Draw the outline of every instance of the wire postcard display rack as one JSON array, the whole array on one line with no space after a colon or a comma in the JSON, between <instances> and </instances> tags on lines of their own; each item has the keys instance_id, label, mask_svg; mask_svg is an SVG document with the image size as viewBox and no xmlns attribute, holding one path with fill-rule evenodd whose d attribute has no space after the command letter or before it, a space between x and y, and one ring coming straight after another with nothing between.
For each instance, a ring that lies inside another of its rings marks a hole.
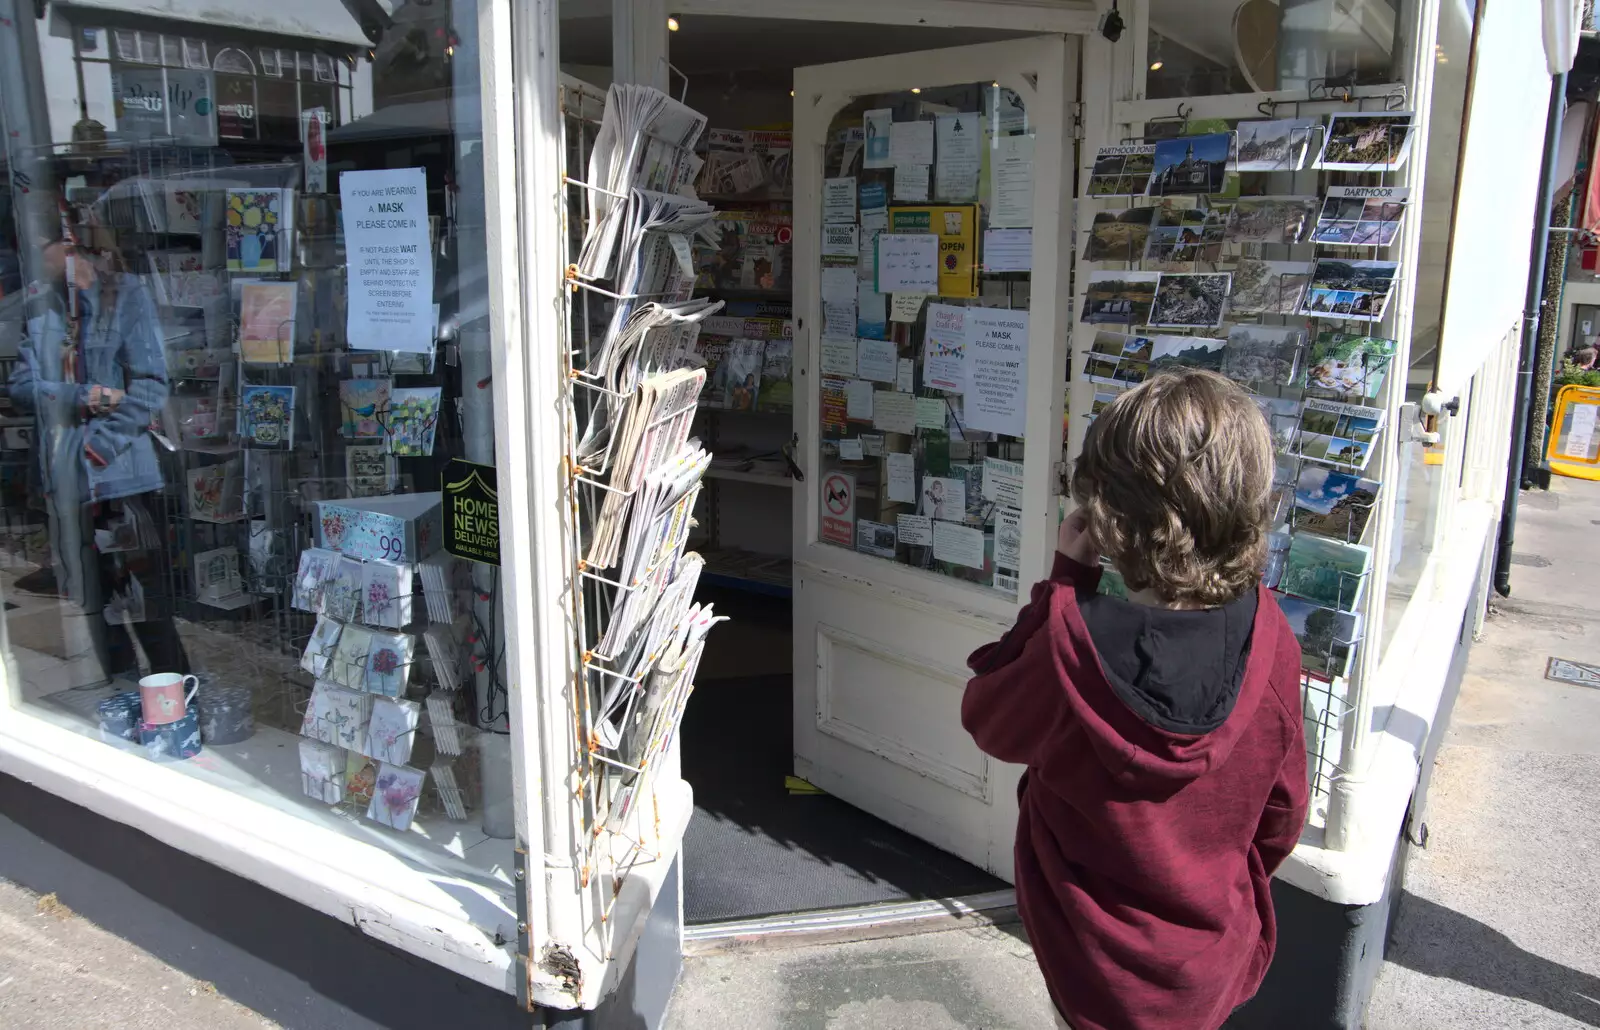
<instances>
[{"instance_id":1,"label":"wire postcard display rack","mask_svg":"<svg viewBox=\"0 0 1600 1030\"><path fill-rule=\"evenodd\" d=\"M1380 392L1396 351L1394 340L1368 335L1394 314L1403 268L1390 268L1384 306L1377 315L1326 287L1325 263L1360 271L1395 240L1409 194L1391 180L1412 141L1404 90L1358 99L1349 91L1313 84L1305 101L1263 102L1247 156L1240 148L1243 123L1218 120L1193 123L1188 109L1145 123L1145 136L1105 149L1086 170L1089 201L1126 201L1127 210L1099 209L1081 259L1123 269L1090 276L1081 321L1098 325L1092 346L1080 349L1083 375L1094 384L1093 405L1080 416L1091 422L1102 406L1164 364L1194 364L1220 369L1255 395L1279 452L1267 584L1276 590L1302 644L1302 688L1309 780L1314 812L1325 813L1354 696L1348 677L1360 674L1355 658L1365 638L1363 611L1374 560L1370 547L1361 543L1382 484L1362 477L1386 422ZM1230 187L1252 171L1262 193L1240 197L1238 188L1158 191L1143 185L1161 175L1152 141L1225 134L1229 137L1227 171ZM1185 325L1161 318L1154 284L1149 305L1115 298L1138 295L1138 283L1239 272L1250 266L1251 277L1227 284L1227 304L1204 324ZM1329 140L1339 120L1365 117L1370 137L1356 137L1382 153L1363 168L1330 156ZM1253 203L1273 226L1265 233L1234 230ZM1195 193L1203 211L1174 212L1169 196ZM1374 201L1387 206L1371 230L1356 213ZM1238 253L1224 259L1223 243L1233 241ZM1285 157L1271 169L1273 143ZM1096 298L1095 281L1112 281ZM1137 328L1144 311L1152 328Z\"/></svg>"},{"instance_id":2,"label":"wire postcard display rack","mask_svg":"<svg viewBox=\"0 0 1600 1030\"><path fill-rule=\"evenodd\" d=\"M660 855L661 814L655 807L653 786L671 756L709 628L721 619L692 600L705 561L686 547L709 454L689 433L707 371L694 353L701 320L723 307L720 302L693 299L695 233L715 214L687 188L700 162L693 149L706 120L656 89L629 84L615 84L605 93L568 81L561 90L567 246L565 331L566 473L571 494L570 553L576 676L576 777L583 825L581 885L594 893L603 938L610 947L610 915L629 867Z\"/></svg>"}]
</instances>

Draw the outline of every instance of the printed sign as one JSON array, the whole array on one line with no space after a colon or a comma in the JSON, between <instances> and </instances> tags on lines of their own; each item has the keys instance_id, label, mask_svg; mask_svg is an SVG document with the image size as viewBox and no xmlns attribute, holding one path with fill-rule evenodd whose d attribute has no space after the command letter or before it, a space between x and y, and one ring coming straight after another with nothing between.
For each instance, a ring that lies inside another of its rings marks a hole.
<instances>
[{"instance_id":1,"label":"printed sign","mask_svg":"<svg viewBox=\"0 0 1600 1030\"><path fill-rule=\"evenodd\" d=\"M433 265L425 172L421 167L343 172L339 182L348 267L347 338L350 349L400 351L423 353L435 350L436 324L433 318Z\"/></svg>"},{"instance_id":2,"label":"printed sign","mask_svg":"<svg viewBox=\"0 0 1600 1030\"><path fill-rule=\"evenodd\" d=\"M495 467L468 462L461 459L452 459L446 467L443 479L445 527L444 548L452 555L479 563L498 566L500 562L498 508Z\"/></svg>"},{"instance_id":3,"label":"printed sign","mask_svg":"<svg viewBox=\"0 0 1600 1030\"><path fill-rule=\"evenodd\" d=\"M846 473L831 472L822 481L821 536L822 541L853 547L855 543L855 477Z\"/></svg>"}]
</instances>

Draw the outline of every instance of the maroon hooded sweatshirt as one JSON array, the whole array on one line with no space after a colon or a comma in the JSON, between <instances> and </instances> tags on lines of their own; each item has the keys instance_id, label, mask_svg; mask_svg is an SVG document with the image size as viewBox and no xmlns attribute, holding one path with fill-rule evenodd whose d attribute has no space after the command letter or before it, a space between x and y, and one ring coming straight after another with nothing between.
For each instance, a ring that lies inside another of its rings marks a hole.
<instances>
[{"instance_id":1,"label":"maroon hooded sweatshirt","mask_svg":"<svg viewBox=\"0 0 1600 1030\"><path fill-rule=\"evenodd\" d=\"M1101 572L1058 554L1051 578L1034 586L1032 598L1007 636L972 653L962 722L986 754L1028 767L1020 788L1014 875L1019 909L1053 1000L1074 1030L1214 1030L1257 991L1276 946L1269 878L1294 847L1305 819L1308 797L1300 690L1300 647L1270 592L1262 588L1219 608L1185 611L1154 608L1094 593Z\"/></svg>"}]
</instances>

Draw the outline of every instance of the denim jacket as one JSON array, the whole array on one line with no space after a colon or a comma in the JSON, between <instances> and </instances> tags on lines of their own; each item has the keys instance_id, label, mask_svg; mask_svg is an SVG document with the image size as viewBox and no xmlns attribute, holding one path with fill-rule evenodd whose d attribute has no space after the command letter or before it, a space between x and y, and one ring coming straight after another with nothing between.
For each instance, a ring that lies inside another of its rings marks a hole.
<instances>
[{"instance_id":1,"label":"denim jacket","mask_svg":"<svg viewBox=\"0 0 1600 1030\"><path fill-rule=\"evenodd\" d=\"M28 318L28 334L9 384L10 397L20 410L34 413L39 428L36 444L44 488L48 494L76 495L85 504L157 490L165 485L149 427L162 410L170 390L156 306L137 276L120 276L110 312L101 310L102 283L98 281L79 293L85 302L77 382L62 382L61 350L68 331L64 312L51 308ZM107 415L88 412L90 388L96 384L126 392L119 406ZM105 461L104 467L92 462L84 450L86 445ZM70 484L61 480L67 473L76 477Z\"/></svg>"}]
</instances>

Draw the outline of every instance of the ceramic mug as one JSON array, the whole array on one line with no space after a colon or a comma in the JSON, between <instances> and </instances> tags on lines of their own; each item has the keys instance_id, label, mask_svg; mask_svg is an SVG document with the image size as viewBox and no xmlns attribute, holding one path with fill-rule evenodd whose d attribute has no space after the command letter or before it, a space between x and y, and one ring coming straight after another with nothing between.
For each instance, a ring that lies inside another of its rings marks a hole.
<instances>
[{"instance_id":1,"label":"ceramic mug","mask_svg":"<svg viewBox=\"0 0 1600 1030\"><path fill-rule=\"evenodd\" d=\"M175 722L183 718L199 687L199 681L196 676L173 673L158 673L140 679L139 684L144 722L155 725Z\"/></svg>"}]
</instances>

